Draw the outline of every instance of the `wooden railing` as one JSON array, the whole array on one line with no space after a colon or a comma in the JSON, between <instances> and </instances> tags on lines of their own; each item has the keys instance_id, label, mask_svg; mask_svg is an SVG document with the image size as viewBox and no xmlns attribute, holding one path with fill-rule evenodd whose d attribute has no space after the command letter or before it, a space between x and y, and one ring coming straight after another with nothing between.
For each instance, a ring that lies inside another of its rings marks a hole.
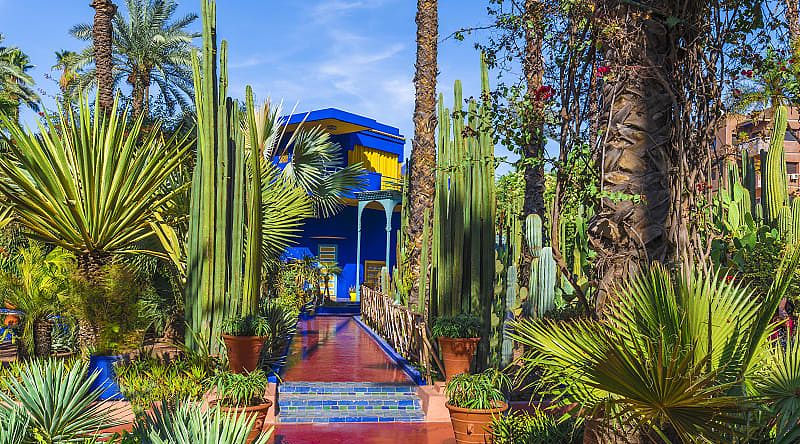
<instances>
[{"instance_id":1,"label":"wooden railing","mask_svg":"<svg viewBox=\"0 0 800 444\"><path fill-rule=\"evenodd\" d=\"M393 299L363 285L360 289L361 295L361 314L362 320L396 350L401 356L425 369L425 377L430 384L431 379L430 372L431 365L436 365L442 372L442 367L430 341L430 333L423 316L401 305L396 305Z\"/></svg>"}]
</instances>

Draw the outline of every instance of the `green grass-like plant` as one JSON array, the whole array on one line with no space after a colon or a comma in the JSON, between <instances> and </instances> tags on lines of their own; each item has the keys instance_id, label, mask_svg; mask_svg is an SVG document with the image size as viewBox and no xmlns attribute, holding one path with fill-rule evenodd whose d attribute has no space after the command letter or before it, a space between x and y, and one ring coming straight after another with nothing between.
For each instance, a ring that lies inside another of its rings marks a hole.
<instances>
[{"instance_id":1,"label":"green grass-like plant","mask_svg":"<svg viewBox=\"0 0 800 444\"><path fill-rule=\"evenodd\" d=\"M209 381L210 374L204 366L184 360L175 360L167 363L152 359L144 359L116 365L115 370L121 392L130 403L134 413L138 414L150 408L155 404L163 402L171 403L200 401L211 385Z\"/></svg>"},{"instance_id":2,"label":"green grass-like plant","mask_svg":"<svg viewBox=\"0 0 800 444\"><path fill-rule=\"evenodd\" d=\"M268 336L271 329L268 320L259 315L248 315L241 317L234 317L225 319L221 325L221 329L224 334L235 336Z\"/></svg>"},{"instance_id":3,"label":"green grass-like plant","mask_svg":"<svg viewBox=\"0 0 800 444\"><path fill-rule=\"evenodd\" d=\"M261 362L262 367L267 368L271 368L276 365L285 363L287 347L292 336L295 332L298 318L297 314L292 308L280 303L276 301L268 301L260 308L260 315L265 320L268 327L267 341L264 345Z\"/></svg>"},{"instance_id":4,"label":"green grass-like plant","mask_svg":"<svg viewBox=\"0 0 800 444\"><path fill-rule=\"evenodd\" d=\"M479 409L483 410L497 408L499 404L505 402L504 390L508 390L511 386L509 378L502 372L492 367L483 372L476 374L460 374L453 377L445 387L445 392L448 398L448 403L455 407L470 409Z\"/></svg>"},{"instance_id":5,"label":"green grass-like plant","mask_svg":"<svg viewBox=\"0 0 800 444\"><path fill-rule=\"evenodd\" d=\"M494 418L491 425L494 444L579 444L583 442L583 424L569 418L556 418L538 409L528 413L520 413L516 412Z\"/></svg>"},{"instance_id":6,"label":"green grass-like plant","mask_svg":"<svg viewBox=\"0 0 800 444\"><path fill-rule=\"evenodd\" d=\"M258 405L262 403L269 381L266 373L260 370L245 374L238 374L230 372L222 372L216 375L213 379L217 394L218 404L223 406L236 407L242 407Z\"/></svg>"},{"instance_id":7,"label":"green grass-like plant","mask_svg":"<svg viewBox=\"0 0 800 444\"><path fill-rule=\"evenodd\" d=\"M441 317L436 319L432 326L432 333L434 337L459 338L473 338L479 336L482 323L480 318L470 314L463 313L450 317Z\"/></svg>"}]
</instances>

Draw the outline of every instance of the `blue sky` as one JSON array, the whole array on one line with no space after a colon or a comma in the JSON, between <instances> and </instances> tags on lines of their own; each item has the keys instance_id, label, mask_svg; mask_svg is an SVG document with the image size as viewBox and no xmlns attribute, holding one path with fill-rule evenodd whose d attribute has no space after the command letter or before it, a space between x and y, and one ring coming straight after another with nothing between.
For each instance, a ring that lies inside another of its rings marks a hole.
<instances>
[{"instance_id":1,"label":"blue sky","mask_svg":"<svg viewBox=\"0 0 800 444\"><path fill-rule=\"evenodd\" d=\"M229 41L229 65L231 80L231 95L243 98L245 85L252 85L257 96L284 100L284 106L290 109L296 104L299 111L334 107L361 114L400 128L407 138L406 153L410 150L414 93L413 82L415 51L415 2L411 0L221 0L217 3L219 36ZM39 88L52 95L57 91L57 83L44 77L48 73L57 79L58 73L50 69L55 60L54 52L61 49L79 50L83 44L69 36L68 31L73 24L91 21L93 12L87 0L0 0L0 32L6 36L5 45L21 47L31 58L36 67L32 73ZM447 95L449 104L453 81L459 77L464 83L465 95L478 94L479 70L478 55L471 42L458 42L451 39L440 43L440 90ZM460 27L486 23L485 2L481 0L441 0L440 5L440 35L444 37ZM180 6L181 12L199 11L200 0L182 0ZM47 106L53 107L53 99L44 99Z\"/></svg>"}]
</instances>

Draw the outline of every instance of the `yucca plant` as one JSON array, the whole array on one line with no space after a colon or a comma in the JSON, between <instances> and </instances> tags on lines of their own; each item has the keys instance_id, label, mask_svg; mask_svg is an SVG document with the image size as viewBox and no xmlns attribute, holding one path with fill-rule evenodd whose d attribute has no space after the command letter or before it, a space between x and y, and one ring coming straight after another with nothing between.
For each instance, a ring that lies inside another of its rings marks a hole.
<instances>
[{"instance_id":1,"label":"yucca plant","mask_svg":"<svg viewBox=\"0 0 800 444\"><path fill-rule=\"evenodd\" d=\"M754 378L764 365L772 318L800 257L800 250L794 249L783 261L771 289L763 299L754 297L752 291L715 273L707 273L700 270L684 270L674 277L663 266L653 265L624 285L608 308L607 316L601 321L582 320L563 322L541 319L520 321L514 324L512 338L529 348L523 360L523 376L537 368L543 370L540 389L561 404L577 406L571 412L624 433L645 433L667 442L694 442L699 439L714 442L728 442L741 434L757 405L749 394Z\"/></svg>"},{"instance_id":2,"label":"yucca plant","mask_svg":"<svg viewBox=\"0 0 800 444\"><path fill-rule=\"evenodd\" d=\"M30 362L21 371L18 379L8 381L7 393L0 392L0 409L7 418L19 414L19 408L28 419L30 435L38 435L32 442L49 444L79 442L89 436L119 424L114 418L115 408L95 402L101 390L90 391L90 385L96 375L87 375L87 364L80 362L75 362L68 365L62 361L48 360Z\"/></svg>"},{"instance_id":3,"label":"yucca plant","mask_svg":"<svg viewBox=\"0 0 800 444\"><path fill-rule=\"evenodd\" d=\"M115 105L110 113L93 113L89 102L81 97L75 112L72 108L61 109L54 120L48 114L44 123L38 122L38 132L21 127L7 117L0 117L0 121L7 130L12 141L9 154L0 157L0 170L6 178L0 182L0 192L12 204L16 220L34 236L76 254L79 270L89 280L94 279L102 265L108 263L111 253L134 253L132 246L153 234L150 223L154 220L154 212L170 197L163 192L165 182L184 160L192 142L189 136L177 134L165 139L156 123L152 131L142 132L142 117L132 120Z\"/></svg>"},{"instance_id":4,"label":"yucca plant","mask_svg":"<svg viewBox=\"0 0 800 444\"><path fill-rule=\"evenodd\" d=\"M246 415L230 415L224 414L216 407L207 410L203 410L192 404L186 404L156 406L151 414L136 423L132 434L140 444L246 444L248 436L254 425L254 418ZM262 433L252 444L267 444L272 432Z\"/></svg>"},{"instance_id":5,"label":"yucca plant","mask_svg":"<svg viewBox=\"0 0 800 444\"><path fill-rule=\"evenodd\" d=\"M0 408L0 444L20 444L30 440L29 425L29 420L27 414L22 408L16 407L17 408Z\"/></svg>"}]
</instances>

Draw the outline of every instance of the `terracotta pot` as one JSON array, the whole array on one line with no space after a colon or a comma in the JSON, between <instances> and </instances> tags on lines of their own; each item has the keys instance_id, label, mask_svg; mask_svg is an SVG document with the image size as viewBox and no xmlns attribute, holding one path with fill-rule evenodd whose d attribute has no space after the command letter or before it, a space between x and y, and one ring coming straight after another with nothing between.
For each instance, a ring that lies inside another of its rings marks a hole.
<instances>
[{"instance_id":1,"label":"terracotta pot","mask_svg":"<svg viewBox=\"0 0 800 444\"><path fill-rule=\"evenodd\" d=\"M450 381L453 376L463 373L469 373L472 361L475 355L480 338L454 338L438 337L438 343L440 348L445 369L446 381Z\"/></svg>"},{"instance_id":2,"label":"terracotta pot","mask_svg":"<svg viewBox=\"0 0 800 444\"><path fill-rule=\"evenodd\" d=\"M267 338L263 336L232 336L223 334L222 336L226 346L228 360L230 368L233 373L242 373L256 371L259 367L259 363L261 351Z\"/></svg>"},{"instance_id":3,"label":"terracotta pot","mask_svg":"<svg viewBox=\"0 0 800 444\"><path fill-rule=\"evenodd\" d=\"M248 444L254 442L263 431L264 425L268 410L272 406L272 402L268 400L263 400L261 404L255 406L245 407L230 407L220 406L221 412L231 413L237 416L241 414L247 415L248 419L255 416L253 428L249 434L247 440Z\"/></svg>"},{"instance_id":4,"label":"terracotta pot","mask_svg":"<svg viewBox=\"0 0 800 444\"><path fill-rule=\"evenodd\" d=\"M493 419L499 416L508 409L508 405L503 402L496 402L497 407L493 409L466 409L453 406L448 403L446 405L449 411L455 437L458 444L492 444L493 438L490 425Z\"/></svg>"}]
</instances>

